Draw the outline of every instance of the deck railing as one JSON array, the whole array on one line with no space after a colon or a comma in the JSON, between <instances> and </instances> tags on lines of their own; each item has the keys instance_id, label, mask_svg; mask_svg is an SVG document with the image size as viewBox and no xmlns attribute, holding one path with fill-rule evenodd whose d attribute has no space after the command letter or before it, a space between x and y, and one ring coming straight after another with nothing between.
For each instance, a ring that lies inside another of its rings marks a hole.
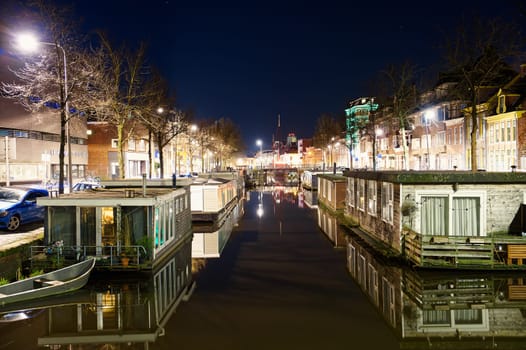
<instances>
[{"instance_id":1,"label":"deck railing","mask_svg":"<svg viewBox=\"0 0 526 350\"><path fill-rule=\"evenodd\" d=\"M32 265L39 265L43 267L52 268L62 267L89 257L96 257L96 267L118 268L124 268L128 267L135 268L139 268L148 263L148 254L143 245L119 246L99 246L95 245L77 246L67 246L54 244L49 246L31 246L31 259Z\"/></svg>"},{"instance_id":2,"label":"deck railing","mask_svg":"<svg viewBox=\"0 0 526 350\"><path fill-rule=\"evenodd\" d=\"M472 237L456 236L435 236L423 235L411 232L404 235L403 244L403 253L415 266L424 267L469 267L478 268L482 267L489 268L519 268L525 266L522 261L526 261L526 241L524 238L507 235L501 236ZM512 255L514 251L518 251L518 254Z\"/></svg>"}]
</instances>

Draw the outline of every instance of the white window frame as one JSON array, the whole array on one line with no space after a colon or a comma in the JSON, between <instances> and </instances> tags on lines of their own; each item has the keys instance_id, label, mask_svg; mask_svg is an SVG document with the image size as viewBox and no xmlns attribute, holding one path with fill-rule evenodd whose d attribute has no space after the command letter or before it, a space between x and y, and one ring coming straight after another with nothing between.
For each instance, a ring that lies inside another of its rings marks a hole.
<instances>
[{"instance_id":1,"label":"white window frame","mask_svg":"<svg viewBox=\"0 0 526 350\"><path fill-rule=\"evenodd\" d=\"M389 182L382 182L382 190L381 194L382 198L382 220L390 224L393 224L394 210L393 202L394 196L394 184Z\"/></svg>"},{"instance_id":2,"label":"white window frame","mask_svg":"<svg viewBox=\"0 0 526 350\"><path fill-rule=\"evenodd\" d=\"M355 196L354 179L353 177L349 177L348 180L347 189L347 193L348 199L347 197L347 202L349 206L354 208L355 206Z\"/></svg>"},{"instance_id":3,"label":"white window frame","mask_svg":"<svg viewBox=\"0 0 526 350\"><path fill-rule=\"evenodd\" d=\"M358 179L358 183L357 198L357 205L359 210L364 212L365 210L365 179Z\"/></svg>"},{"instance_id":4,"label":"white window frame","mask_svg":"<svg viewBox=\"0 0 526 350\"><path fill-rule=\"evenodd\" d=\"M135 151L136 147L136 143L135 139L131 138L128 141L128 150L131 151Z\"/></svg>"},{"instance_id":5,"label":"white window frame","mask_svg":"<svg viewBox=\"0 0 526 350\"><path fill-rule=\"evenodd\" d=\"M377 216L376 209L377 211L377 184L376 180L368 180L367 183L367 211L369 215L373 216Z\"/></svg>"},{"instance_id":6,"label":"white window frame","mask_svg":"<svg viewBox=\"0 0 526 350\"><path fill-rule=\"evenodd\" d=\"M456 197L478 197L480 202L479 228L481 237L487 236L485 215L487 208L487 191L472 191L468 190L464 191L442 190L438 189L436 190L419 190L415 192L416 203L421 203L423 197L429 196L434 197L447 197L448 202L447 225L447 232L451 234L453 226L453 216L451 212L453 205L453 199ZM419 205L418 207L418 216L415 221L415 228L417 232L421 232L421 210Z\"/></svg>"}]
</instances>

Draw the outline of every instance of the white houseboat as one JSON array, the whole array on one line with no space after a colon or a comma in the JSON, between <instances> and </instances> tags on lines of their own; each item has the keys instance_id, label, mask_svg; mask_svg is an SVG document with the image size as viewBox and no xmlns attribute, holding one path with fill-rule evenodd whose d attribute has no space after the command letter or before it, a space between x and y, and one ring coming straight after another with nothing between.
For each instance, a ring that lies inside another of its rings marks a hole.
<instances>
[{"instance_id":1,"label":"white houseboat","mask_svg":"<svg viewBox=\"0 0 526 350\"><path fill-rule=\"evenodd\" d=\"M97 257L96 268L151 269L158 265L180 245L192 239L192 229L189 186L173 187L170 182L150 180L135 181L105 182L102 187L92 190L39 198L38 204L46 207L46 218L44 228L44 246L32 248L33 262L51 260L56 264L91 256Z\"/></svg>"},{"instance_id":2,"label":"white houseboat","mask_svg":"<svg viewBox=\"0 0 526 350\"><path fill-rule=\"evenodd\" d=\"M507 173L472 172L395 172L349 171L344 174L347 178L347 191L345 217L353 231L366 237L387 254L399 255L415 266L422 267L484 269L515 269L526 268L526 210L526 173L513 172Z\"/></svg>"}]
</instances>

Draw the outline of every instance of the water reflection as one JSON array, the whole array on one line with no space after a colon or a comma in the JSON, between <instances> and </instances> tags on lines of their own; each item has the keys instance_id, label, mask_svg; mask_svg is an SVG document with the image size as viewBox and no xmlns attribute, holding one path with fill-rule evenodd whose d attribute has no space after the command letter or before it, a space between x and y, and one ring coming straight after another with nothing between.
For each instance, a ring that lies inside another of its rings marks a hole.
<instances>
[{"instance_id":1,"label":"water reflection","mask_svg":"<svg viewBox=\"0 0 526 350\"><path fill-rule=\"evenodd\" d=\"M347 268L353 278L359 285L363 292L400 338L400 347L424 349L430 348L451 349L522 348L526 339L526 275L522 273L500 273L452 271L416 271L379 256L373 252L363 239L355 235L346 233ZM341 243L341 236L335 232L334 220L324 209L318 208L319 226L333 242Z\"/></svg>"},{"instance_id":2,"label":"water reflection","mask_svg":"<svg viewBox=\"0 0 526 350\"><path fill-rule=\"evenodd\" d=\"M75 349L119 349L123 347L130 349L146 349L165 333L165 325L180 302L189 298L193 289L191 266L191 242L180 247L165 263L151 274L144 274L136 276L127 274L117 277L115 273L93 274L87 287L75 292L52 298L48 298L25 304L23 309L2 309L0 315L1 336L0 349L30 349L44 346L56 349L62 348ZM31 331L27 332L29 326Z\"/></svg>"}]
</instances>

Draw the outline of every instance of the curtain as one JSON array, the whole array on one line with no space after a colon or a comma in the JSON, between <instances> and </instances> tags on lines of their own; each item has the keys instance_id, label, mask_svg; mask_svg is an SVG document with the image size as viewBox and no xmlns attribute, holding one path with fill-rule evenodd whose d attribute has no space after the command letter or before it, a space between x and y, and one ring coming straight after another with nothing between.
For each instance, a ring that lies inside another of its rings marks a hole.
<instances>
[{"instance_id":1,"label":"curtain","mask_svg":"<svg viewBox=\"0 0 526 350\"><path fill-rule=\"evenodd\" d=\"M480 214L480 199L477 197L453 197L452 220L452 235L459 236L480 236L480 222L479 218Z\"/></svg>"},{"instance_id":2,"label":"curtain","mask_svg":"<svg viewBox=\"0 0 526 350\"><path fill-rule=\"evenodd\" d=\"M429 235L448 236L448 197L439 197L423 196L421 199L421 233L425 235Z\"/></svg>"}]
</instances>

